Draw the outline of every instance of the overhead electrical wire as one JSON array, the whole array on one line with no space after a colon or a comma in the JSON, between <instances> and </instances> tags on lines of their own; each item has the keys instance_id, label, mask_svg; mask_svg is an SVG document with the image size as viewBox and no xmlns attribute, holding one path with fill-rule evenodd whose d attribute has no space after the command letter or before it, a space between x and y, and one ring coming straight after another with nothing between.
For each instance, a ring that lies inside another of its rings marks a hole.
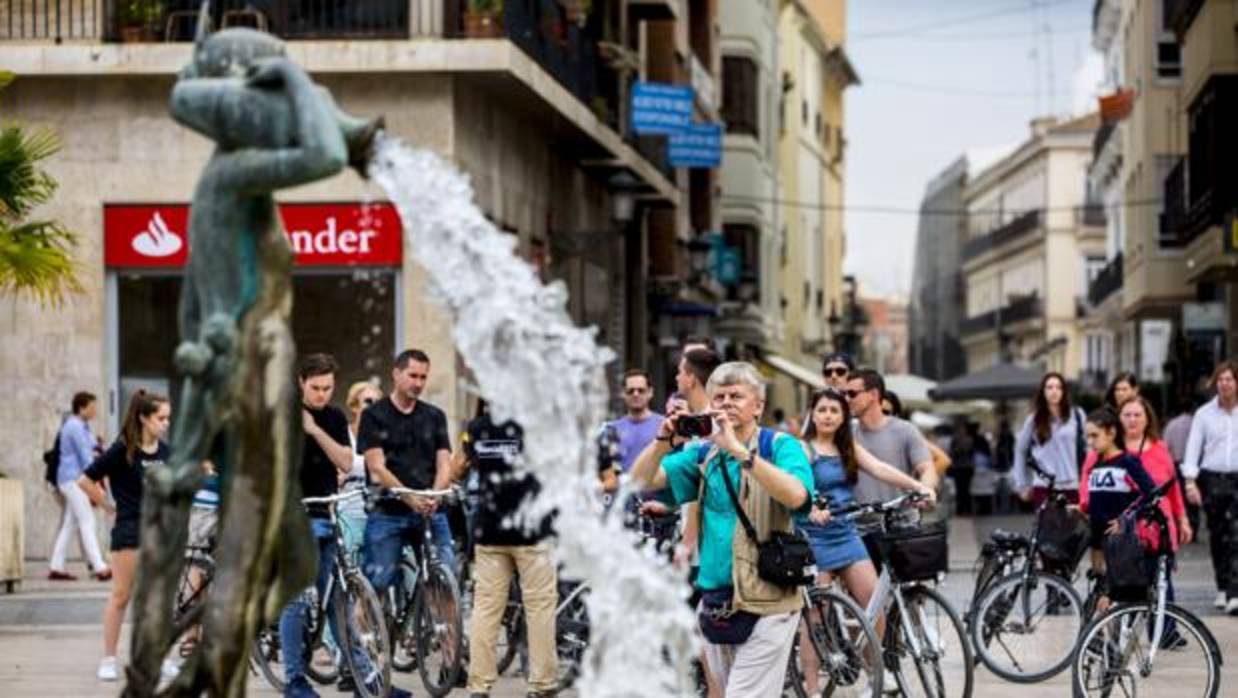
<instances>
[{"instance_id":1,"label":"overhead electrical wire","mask_svg":"<svg viewBox=\"0 0 1238 698\"><path fill-rule=\"evenodd\" d=\"M1077 1L1075 0L1054 0L1037 5L1022 4L1016 7L1008 7L983 13L952 18L903 27L885 31L852 34L850 38L859 39L866 39L895 37L931 31L942 28L950 28L963 24L988 20L1000 17L1025 14L1038 8L1043 9Z\"/></svg>"},{"instance_id":2,"label":"overhead electrical wire","mask_svg":"<svg viewBox=\"0 0 1238 698\"><path fill-rule=\"evenodd\" d=\"M926 215L999 215L1012 213L1012 209L960 209L938 208L916 208L882 205L852 204L833 204L806 202L770 197L761 197L730 194L723 194L722 199L746 203L763 203L810 210L834 211L879 214L913 215L917 216ZM1164 201L1158 198L1129 201L1109 206L1098 204L1067 206L1039 207L1022 211L1023 212L1034 210L1044 212L1073 212L1102 209L1107 211L1161 205Z\"/></svg>"}]
</instances>

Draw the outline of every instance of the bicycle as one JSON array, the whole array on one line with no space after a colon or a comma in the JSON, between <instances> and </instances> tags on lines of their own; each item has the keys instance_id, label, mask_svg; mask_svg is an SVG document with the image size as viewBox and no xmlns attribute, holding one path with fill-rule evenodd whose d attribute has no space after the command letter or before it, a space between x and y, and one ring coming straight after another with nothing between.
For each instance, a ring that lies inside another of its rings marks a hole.
<instances>
[{"instance_id":1,"label":"bicycle","mask_svg":"<svg viewBox=\"0 0 1238 698\"><path fill-rule=\"evenodd\" d=\"M558 691L564 691L571 687L579 675L582 660L589 643L590 627L586 597L590 590L586 582L560 579L558 583L559 601L555 609L556 650L558 658ZM506 647L498 653L500 675L519 657L526 674L528 661L527 629L523 605L520 599L518 585L513 583L499 638L506 641Z\"/></svg>"},{"instance_id":2,"label":"bicycle","mask_svg":"<svg viewBox=\"0 0 1238 698\"><path fill-rule=\"evenodd\" d=\"M307 677L323 685L334 683L339 674L335 653L328 645L325 631L327 614L332 608L336 616L336 628L340 631L335 639L343 658L356 681L357 693L368 698L386 697L390 686L390 642L380 602L372 587L345 548L335 510L336 503L365 495L361 489L328 496L302 498L302 504L326 504L335 544L335 568L321 597L313 586L305 592L307 613L304 636ZM285 689L279 625L277 621L258 632L251 654L252 663L272 687L281 692Z\"/></svg>"},{"instance_id":3,"label":"bicycle","mask_svg":"<svg viewBox=\"0 0 1238 698\"><path fill-rule=\"evenodd\" d=\"M397 565L396 582L389 587L383 599L384 612L393 641L392 665L397 671L408 672L415 666L428 693L436 698L447 695L456 685L463 671L464 635L460 589L453 571L439 558L427 516L421 534L400 559ZM445 500L459 495L455 489L423 490L398 487L385 490L396 495L406 494L429 499Z\"/></svg>"},{"instance_id":4,"label":"bicycle","mask_svg":"<svg viewBox=\"0 0 1238 698\"><path fill-rule=\"evenodd\" d=\"M902 695L935 698L950 696L971 697L974 680L974 661L963 625L956 610L942 594L928 585L946 571L948 561L944 527L900 527L895 520L903 511L925 499L923 494L909 493L884 503L852 503L829 510L832 516L853 519L874 514L882 533L881 547L884 559L876 588L866 610L867 619L875 626L883 615L885 622L881 638L883 672L889 672ZM956 661L950 650L955 644L960 657ZM904 666L909 661L913 671Z\"/></svg>"},{"instance_id":5,"label":"bicycle","mask_svg":"<svg viewBox=\"0 0 1238 698\"><path fill-rule=\"evenodd\" d=\"M1141 692L1148 696L1172 695L1183 696L1191 682L1203 677L1202 697L1215 698L1219 693L1222 657L1214 636L1197 616L1179 606L1167 602L1167 592L1173 557L1167 518L1159 506L1160 501L1176 481L1171 479L1135 502L1124 515L1155 524L1159 529L1158 548L1152 560L1155 566L1142 588L1144 598L1136 602L1118 602L1095 618L1083 631L1072 668L1072 687L1074 696L1134 696ZM1161 647L1171 621L1176 627L1176 632L1186 642L1170 652ZM1202 662L1190 660L1194 654L1202 654Z\"/></svg>"},{"instance_id":6,"label":"bicycle","mask_svg":"<svg viewBox=\"0 0 1238 698\"><path fill-rule=\"evenodd\" d=\"M880 698L883 686L882 663L879 659L880 645L877 634L865 611L850 596L838 591L832 583L826 586L814 585L802 587L804 605L801 612L803 625L817 661L818 673L824 678L823 685L814 695L835 698L870 696ZM797 698L809 698L810 694L805 688L802 652L798 632L787 670L787 686Z\"/></svg>"},{"instance_id":7,"label":"bicycle","mask_svg":"<svg viewBox=\"0 0 1238 698\"><path fill-rule=\"evenodd\" d=\"M1084 603L1070 580L1049 571L1043 563L1046 557L1043 534L1045 518L1050 507L1066 507L1066 498L1055 489L1055 476L1041 471L1041 475L1048 483L1049 495L1038 508L1031 538L999 530L993 534L994 557L982 564L973 603L967 614L970 638L977 660L1001 678L1018 683L1034 683L1048 679L1067 668L1076 648L1079 633L1085 622ZM1078 556L1071 551L1054 553L1056 562L1064 566L1077 566Z\"/></svg>"}]
</instances>

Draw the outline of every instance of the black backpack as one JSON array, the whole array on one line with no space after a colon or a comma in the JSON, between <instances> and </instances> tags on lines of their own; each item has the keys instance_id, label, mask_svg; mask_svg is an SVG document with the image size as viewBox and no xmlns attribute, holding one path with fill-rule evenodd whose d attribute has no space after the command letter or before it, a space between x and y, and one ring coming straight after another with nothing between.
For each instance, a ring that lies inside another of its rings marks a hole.
<instances>
[{"instance_id":1,"label":"black backpack","mask_svg":"<svg viewBox=\"0 0 1238 698\"><path fill-rule=\"evenodd\" d=\"M58 470L60 459L60 434L63 424L60 430L58 429L54 438L52 446L47 450L43 452L42 459L45 465L45 474L44 479L54 489L57 485Z\"/></svg>"}]
</instances>

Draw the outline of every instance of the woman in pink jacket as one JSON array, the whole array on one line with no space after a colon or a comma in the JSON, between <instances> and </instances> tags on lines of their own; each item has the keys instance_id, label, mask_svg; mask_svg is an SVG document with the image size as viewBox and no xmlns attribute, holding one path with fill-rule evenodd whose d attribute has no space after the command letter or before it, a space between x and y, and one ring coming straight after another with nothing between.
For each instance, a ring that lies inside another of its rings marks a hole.
<instances>
[{"instance_id":1,"label":"woman in pink jacket","mask_svg":"<svg viewBox=\"0 0 1238 698\"><path fill-rule=\"evenodd\" d=\"M1128 453L1138 456L1147 472L1157 487L1172 480L1174 484L1159 504L1169 523L1169 538L1174 550L1192 541L1193 533L1186 511L1181 486L1177 483L1175 465L1166 445L1161 438L1155 412L1143 396L1133 396L1122 404L1120 415L1123 428L1124 445ZM1176 627L1167 624L1161 643L1162 647L1169 650L1182 649L1188 642L1176 631ZM1145 543L1154 546L1159 542L1159 532L1149 531L1147 536L1141 535ZM1167 600L1174 601L1174 589L1171 574L1168 585Z\"/></svg>"}]
</instances>

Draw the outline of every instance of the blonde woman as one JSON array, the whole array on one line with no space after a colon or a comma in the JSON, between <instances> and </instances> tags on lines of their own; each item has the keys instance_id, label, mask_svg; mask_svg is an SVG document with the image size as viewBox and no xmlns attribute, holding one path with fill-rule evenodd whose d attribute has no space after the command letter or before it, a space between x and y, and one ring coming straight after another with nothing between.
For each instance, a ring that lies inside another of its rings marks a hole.
<instances>
[{"instance_id":1,"label":"blonde woman","mask_svg":"<svg viewBox=\"0 0 1238 698\"><path fill-rule=\"evenodd\" d=\"M356 451L356 440L361 414L368 407L385 397L375 381L358 381L349 387L346 397L346 407L348 411L350 444L353 454L352 468L347 474L340 477L340 493L350 490L365 488L366 470L363 456ZM361 499L353 498L341 503L336 511L341 520L345 544L349 554L355 554L362 544L366 522L365 502Z\"/></svg>"}]
</instances>

